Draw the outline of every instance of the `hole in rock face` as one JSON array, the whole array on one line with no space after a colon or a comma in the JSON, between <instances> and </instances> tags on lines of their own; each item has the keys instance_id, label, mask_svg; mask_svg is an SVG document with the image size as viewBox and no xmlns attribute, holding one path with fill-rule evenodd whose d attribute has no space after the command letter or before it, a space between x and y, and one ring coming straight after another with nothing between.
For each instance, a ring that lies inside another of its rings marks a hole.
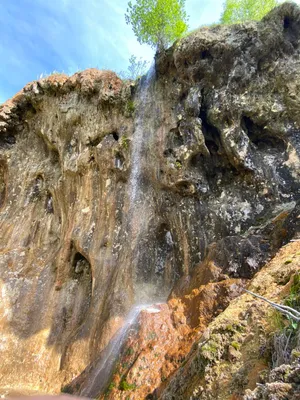
<instances>
[{"instance_id":1,"label":"hole in rock face","mask_svg":"<svg viewBox=\"0 0 300 400\"><path fill-rule=\"evenodd\" d=\"M254 123L252 119L246 116L242 116L241 127L246 133L250 141L256 146L257 150L264 151L274 150L278 152L284 152L286 149L286 144L284 140L269 133L264 127Z\"/></svg>"},{"instance_id":2,"label":"hole in rock face","mask_svg":"<svg viewBox=\"0 0 300 400\"><path fill-rule=\"evenodd\" d=\"M284 16L283 26L285 30L289 29L291 24L291 21L289 17L287 15L285 18Z\"/></svg>"},{"instance_id":3,"label":"hole in rock face","mask_svg":"<svg viewBox=\"0 0 300 400\"><path fill-rule=\"evenodd\" d=\"M45 205L46 211L48 214L52 214L54 213L53 200L52 194L48 192L46 199L46 201Z\"/></svg>"},{"instance_id":4,"label":"hole in rock face","mask_svg":"<svg viewBox=\"0 0 300 400\"><path fill-rule=\"evenodd\" d=\"M204 156L201 154L195 154L195 155L191 157L190 161L190 165L192 168L196 168L203 165L204 160Z\"/></svg>"},{"instance_id":5,"label":"hole in rock face","mask_svg":"<svg viewBox=\"0 0 300 400\"><path fill-rule=\"evenodd\" d=\"M175 157L174 148L180 147L180 146L184 145L186 137L185 139L182 134L180 132L178 127L177 127L170 130L167 136L167 141L166 148L164 152L164 157L173 156Z\"/></svg>"},{"instance_id":6,"label":"hole in rock face","mask_svg":"<svg viewBox=\"0 0 300 400\"><path fill-rule=\"evenodd\" d=\"M36 114L37 114L37 110L36 109L33 105L32 103L31 103L27 105L26 114L27 112L27 118Z\"/></svg>"},{"instance_id":7,"label":"hole in rock face","mask_svg":"<svg viewBox=\"0 0 300 400\"><path fill-rule=\"evenodd\" d=\"M111 141L113 140L118 141L119 139L119 134L116 132L115 131L105 134L103 134L103 133L93 139L91 138L89 138L89 145L93 147L97 147L102 141L110 140Z\"/></svg>"},{"instance_id":8,"label":"hole in rock face","mask_svg":"<svg viewBox=\"0 0 300 400\"><path fill-rule=\"evenodd\" d=\"M100 137L96 137L95 139L90 139L89 145L93 147L97 147L101 142L103 139L103 137L102 136L98 136Z\"/></svg>"},{"instance_id":9,"label":"hole in rock face","mask_svg":"<svg viewBox=\"0 0 300 400\"><path fill-rule=\"evenodd\" d=\"M217 154L217 153L219 149L218 145L212 140L207 139L205 142L206 146L208 149L211 155L212 154Z\"/></svg>"},{"instance_id":10,"label":"hole in rock face","mask_svg":"<svg viewBox=\"0 0 300 400\"><path fill-rule=\"evenodd\" d=\"M119 135L115 132L112 133L112 134L115 141L118 141L119 139Z\"/></svg>"},{"instance_id":11,"label":"hole in rock face","mask_svg":"<svg viewBox=\"0 0 300 400\"><path fill-rule=\"evenodd\" d=\"M184 144L184 140L182 136L178 130L177 129L174 133L173 140L174 146L177 147L182 146Z\"/></svg>"},{"instance_id":12,"label":"hole in rock face","mask_svg":"<svg viewBox=\"0 0 300 400\"><path fill-rule=\"evenodd\" d=\"M170 251L172 251L174 245L172 235L170 231L167 226L164 224L158 229L157 236L157 240L158 246L156 256L155 275L158 276L163 276L165 273L166 268L168 267L166 262L167 260L167 256Z\"/></svg>"},{"instance_id":13,"label":"hole in rock face","mask_svg":"<svg viewBox=\"0 0 300 400\"><path fill-rule=\"evenodd\" d=\"M16 139L14 135L10 133L5 133L0 135L0 149L7 149L11 147L16 143Z\"/></svg>"},{"instance_id":14,"label":"hole in rock face","mask_svg":"<svg viewBox=\"0 0 300 400\"><path fill-rule=\"evenodd\" d=\"M164 157L176 156L175 155L175 154L173 150L174 149L169 149L171 148L167 149L163 152Z\"/></svg>"},{"instance_id":15,"label":"hole in rock face","mask_svg":"<svg viewBox=\"0 0 300 400\"><path fill-rule=\"evenodd\" d=\"M78 277L83 274L86 273L86 274L90 274L90 264L87 260L81 253L77 252L74 257L73 259L72 268L72 272L74 277Z\"/></svg>"},{"instance_id":16,"label":"hole in rock face","mask_svg":"<svg viewBox=\"0 0 300 400\"><path fill-rule=\"evenodd\" d=\"M38 191L38 193L41 189L44 181L44 178L41 176L43 175L38 175L35 180L34 189Z\"/></svg>"},{"instance_id":17,"label":"hole in rock face","mask_svg":"<svg viewBox=\"0 0 300 400\"><path fill-rule=\"evenodd\" d=\"M76 248L72 241L70 251L70 258L64 266L67 270L63 272L64 280L69 281L69 285L63 285L61 289L59 300L56 304L55 310L52 321L51 330L48 340L48 345L52 345L59 346L61 355L60 366L61 370L64 366L66 353L68 347L76 340L74 334L78 329L87 317L91 302L92 290L92 269L89 262Z\"/></svg>"},{"instance_id":18,"label":"hole in rock face","mask_svg":"<svg viewBox=\"0 0 300 400\"><path fill-rule=\"evenodd\" d=\"M300 34L300 23L292 18L288 16L285 16L283 20L283 26L285 37L291 42L294 47L297 47Z\"/></svg>"},{"instance_id":19,"label":"hole in rock face","mask_svg":"<svg viewBox=\"0 0 300 400\"><path fill-rule=\"evenodd\" d=\"M220 135L220 134L217 128L209 123L208 120L207 116L207 112L205 108L201 108L200 114L200 118L202 122L202 130L205 140L205 144L211 155L217 154L219 150L221 142Z\"/></svg>"},{"instance_id":20,"label":"hole in rock face","mask_svg":"<svg viewBox=\"0 0 300 400\"><path fill-rule=\"evenodd\" d=\"M177 182L176 185L177 190L183 195L190 195L194 193L195 189L192 183L182 180L184 181Z\"/></svg>"},{"instance_id":21,"label":"hole in rock face","mask_svg":"<svg viewBox=\"0 0 300 400\"><path fill-rule=\"evenodd\" d=\"M201 59L212 59L212 56L210 52L208 51L210 50L203 50L200 55Z\"/></svg>"},{"instance_id":22,"label":"hole in rock face","mask_svg":"<svg viewBox=\"0 0 300 400\"><path fill-rule=\"evenodd\" d=\"M39 198L43 189L44 184L44 180L42 176L40 175L38 175L35 179L31 188L30 191L29 197L30 201L33 201Z\"/></svg>"},{"instance_id":23,"label":"hole in rock face","mask_svg":"<svg viewBox=\"0 0 300 400\"><path fill-rule=\"evenodd\" d=\"M183 190L189 190L189 186L190 186L188 182L182 181L183 182L179 182L177 185L177 187Z\"/></svg>"},{"instance_id":24,"label":"hole in rock face","mask_svg":"<svg viewBox=\"0 0 300 400\"><path fill-rule=\"evenodd\" d=\"M55 164L59 162L59 158L60 159L58 150L54 149L51 149L50 152L50 160L52 164Z\"/></svg>"}]
</instances>

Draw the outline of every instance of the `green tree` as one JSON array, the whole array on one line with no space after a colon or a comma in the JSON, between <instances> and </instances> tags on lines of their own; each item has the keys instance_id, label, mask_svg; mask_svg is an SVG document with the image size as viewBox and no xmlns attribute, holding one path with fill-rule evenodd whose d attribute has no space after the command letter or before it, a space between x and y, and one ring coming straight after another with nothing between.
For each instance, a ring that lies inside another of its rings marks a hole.
<instances>
[{"instance_id":1,"label":"green tree","mask_svg":"<svg viewBox=\"0 0 300 400\"><path fill-rule=\"evenodd\" d=\"M239 23L250 20L260 20L270 11L280 3L276 0L226 0L223 13L221 17L221 22L225 24Z\"/></svg>"},{"instance_id":2,"label":"green tree","mask_svg":"<svg viewBox=\"0 0 300 400\"><path fill-rule=\"evenodd\" d=\"M137 59L137 57L133 55L132 55L129 60L129 65L127 71L121 71L117 74L123 79L128 79L135 80L137 79L146 73L149 66L149 62L145 60L141 59L143 58Z\"/></svg>"},{"instance_id":3,"label":"green tree","mask_svg":"<svg viewBox=\"0 0 300 400\"><path fill-rule=\"evenodd\" d=\"M179 38L186 32L188 27L187 24L188 17L184 9L185 0L137 0L136 4L128 3L127 14L125 14L126 22L127 24L131 24L135 35L141 44L147 43L157 50L160 50L165 48Z\"/></svg>"}]
</instances>

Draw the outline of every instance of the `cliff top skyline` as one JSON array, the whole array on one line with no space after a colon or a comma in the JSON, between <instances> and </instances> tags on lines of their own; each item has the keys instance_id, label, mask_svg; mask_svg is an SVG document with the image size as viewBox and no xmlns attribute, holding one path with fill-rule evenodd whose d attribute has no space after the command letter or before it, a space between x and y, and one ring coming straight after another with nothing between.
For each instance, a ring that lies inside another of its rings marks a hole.
<instances>
[{"instance_id":1,"label":"cliff top skyline","mask_svg":"<svg viewBox=\"0 0 300 400\"><path fill-rule=\"evenodd\" d=\"M150 61L153 57L153 51L149 46L138 43L130 26L126 25L124 14L126 12L128 0L101 1L97 0L54 0L50 2L42 0L19 0L13 2L2 0L0 16L0 57L2 61L0 67L0 104L11 97L30 81L37 79L42 75L48 75L54 71L72 74L80 70L93 67L101 69L110 69L118 72L127 68L129 59L132 54ZM186 0L186 9L189 16L189 29L193 30L204 24L211 24L219 20L223 5L223 0Z\"/></svg>"}]
</instances>

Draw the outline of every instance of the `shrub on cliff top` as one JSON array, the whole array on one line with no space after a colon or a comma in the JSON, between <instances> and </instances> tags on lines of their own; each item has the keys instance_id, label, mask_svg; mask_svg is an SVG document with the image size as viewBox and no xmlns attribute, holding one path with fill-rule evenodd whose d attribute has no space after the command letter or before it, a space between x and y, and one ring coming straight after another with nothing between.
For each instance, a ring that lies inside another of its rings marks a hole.
<instances>
[{"instance_id":1,"label":"shrub on cliff top","mask_svg":"<svg viewBox=\"0 0 300 400\"><path fill-rule=\"evenodd\" d=\"M221 17L221 22L225 24L239 23L250 20L260 20L270 11L280 3L276 0L226 0L223 13Z\"/></svg>"},{"instance_id":2,"label":"shrub on cliff top","mask_svg":"<svg viewBox=\"0 0 300 400\"><path fill-rule=\"evenodd\" d=\"M141 44L145 43L148 44L157 50L162 50L179 38L187 31L187 22L188 18L184 8L185 0L137 0L135 5L130 1L128 4L127 13L125 16L127 24L131 24L135 35Z\"/></svg>"},{"instance_id":3,"label":"shrub on cliff top","mask_svg":"<svg viewBox=\"0 0 300 400\"><path fill-rule=\"evenodd\" d=\"M131 80L135 80L139 78L146 73L149 66L149 62L145 60L141 59L143 58L137 59L137 57L133 55L132 55L129 60L129 65L127 71L120 71L118 74L122 79L127 80L127 79Z\"/></svg>"}]
</instances>

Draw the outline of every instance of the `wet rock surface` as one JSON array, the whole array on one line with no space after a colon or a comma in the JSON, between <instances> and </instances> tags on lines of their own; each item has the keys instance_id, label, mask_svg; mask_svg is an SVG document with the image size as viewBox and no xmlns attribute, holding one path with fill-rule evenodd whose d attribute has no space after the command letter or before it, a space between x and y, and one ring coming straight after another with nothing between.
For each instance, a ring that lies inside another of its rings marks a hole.
<instances>
[{"instance_id":1,"label":"wet rock surface","mask_svg":"<svg viewBox=\"0 0 300 400\"><path fill-rule=\"evenodd\" d=\"M143 311L121 354L111 385L107 389L106 398L125 399L159 398L166 399L240 399L246 389L254 390L260 371L268 367L256 347L248 358L253 335L258 335L263 345L268 325L264 319L266 311L258 302L241 294L241 289L288 241L299 238L300 137L299 68L300 10L296 5L286 3L270 13L262 22L200 29L174 44L170 49L156 57L156 75L140 84L124 83L112 72L93 69L72 76L56 75L29 84L12 99L0 106L0 305L1 387L24 392L36 391L56 393L66 386L76 394L76 383L94 368L101 353L123 324L127 313L135 302L162 300L171 292L168 303L160 306L160 312L153 314ZM281 297L282 279L273 284L274 293L264 289L264 279L256 288L262 294ZM278 274L295 273L299 265L281 262ZM261 275L268 281L270 274ZM252 376L245 372L249 366ZM147 97L142 89L147 86Z\"/></svg>"},{"instance_id":2,"label":"wet rock surface","mask_svg":"<svg viewBox=\"0 0 300 400\"><path fill-rule=\"evenodd\" d=\"M136 327L132 331L124 346L117 363L111 383L102 399L125 399L129 395L130 399L153 398L159 398L169 379L181 365L185 364L187 355L193 344L203 333L208 323L228 306L231 300L240 295L243 284L242 280L228 280L200 287L186 296L170 300L168 304L154 305L159 311L154 313L145 311L141 313Z\"/></svg>"}]
</instances>

